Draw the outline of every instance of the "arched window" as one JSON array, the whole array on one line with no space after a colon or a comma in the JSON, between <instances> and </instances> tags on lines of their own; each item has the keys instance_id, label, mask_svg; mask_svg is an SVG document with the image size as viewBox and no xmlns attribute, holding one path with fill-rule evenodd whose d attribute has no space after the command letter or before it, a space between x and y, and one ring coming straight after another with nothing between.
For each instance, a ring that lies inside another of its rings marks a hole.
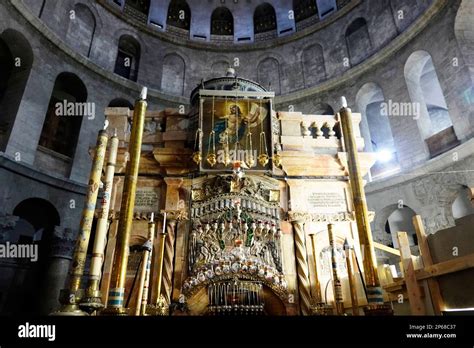
<instances>
[{"instance_id":1,"label":"arched window","mask_svg":"<svg viewBox=\"0 0 474 348\"><path fill-rule=\"evenodd\" d=\"M318 8L317 10L316 0L293 0L293 7L295 22L299 22L310 17L318 14Z\"/></svg>"},{"instance_id":2,"label":"arched window","mask_svg":"<svg viewBox=\"0 0 474 348\"><path fill-rule=\"evenodd\" d=\"M365 150L376 153L377 157L377 161L371 170L372 175L374 178L378 176L385 176L399 169L399 167L392 130L389 119L390 114L386 108L385 98L382 90L376 83L366 83L361 87L356 96L356 103L358 110L362 113L361 132L365 142Z\"/></svg>"},{"instance_id":3,"label":"arched window","mask_svg":"<svg viewBox=\"0 0 474 348\"><path fill-rule=\"evenodd\" d=\"M303 72L305 87L313 86L325 80L326 76L325 62L321 45L316 44L309 47L305 48L302 55Z\"/></svg>"},{"instance_id":4,"label":"arched window","mask_svg":"<svg viewBox=\"0 0 474 348\"><path fill-rule=\"evenodd\" d=\"M254 22L254 34L256 34L274 30L276 30L277 26L275 10L274 10L273 6L267 3L263 3L256 8L254 14L253 18Z\"/></svg>"},{"instance_id":5,"label":"arched window","mask_svg":"<svg viewBox=\"0 0 474 348\"><path fill-rule=\"evenodd\" d=\"M391 234L394 247L398 249L399 245L398 243L397 232L404 231L402 232L407 232L408 237L410 246L417 246L418 242L416 232L413 223L413 217L417 214L409 207L404 205L402 208L394 208L393 212L389 216L386 223L388 224L386 231ZM417 248L413 248L412 251L414 253L418 253Z\"/></svg>"},{"instance_id":6,"label":"arched window","mask_svg":"<svg viewBox=\"0 0 474 348\"><path fill-rule=\"evenodd\" d=\"M355 65L361 62L370 55L371 51L371 44L366 20L363 18L358 18L351 23L347 29L345 35L351 65Z\"/></svg>"},{"instance_id":7,"label":"arched window","mask_svg":"<svg viewBox=\"0 0 474 348\"><path fill-rule=\"evenodd\" d=\"M234 35L234 23L233 16L229 9L225 7L217 7L213 12L211 18L211 35Z\"/></svg>"},{"instance_id":8,"label":"arched window","mask_svg":"<svg viewBox=\"0 0 474 348\"><path fill-rule=\"evenodd\" d=\"M125 78L129 79L133 81L137 81L141 49L140 50L140 45L136 39L131 36L127 35L122 35L119 40L118 52L117 55L114 72L119 75Z\"/></svg>"},{"instance_id":9,"label":"arched window","mask_svg":"<svg viewBox=\"0 0 474 348\"><path fill-rule=\"evenodd\" d=\"M74 9L75 17L69 21L68 29L66 35L66 40L69 44L72 47L79 53L89 58L91 50L92 43L96 27L96 21L95 17L89 8L83 4L75 4Z\"/></svg>"},{"instance_id":10,"label":"arched window","mask_svg":"<svg viewBox=\"0 0 474 348\"><path fill-rule=\"evenodd\" d=\"M185 0L172 0L169 6L168 10L167 21L167 25L169 25L187 30L191 29L190 28L191 18L191 12L189 6Z\"/></svg>"},{"instance_id":11,"label":"arched window","mask_svg":"<svg viewBox=\"0 0 474 348\"><path fill-rule=\"evenodd\" d=\"M183 95L184 93L185 64L183 58L176 54L170 54L164 57L163 64L163 70L161 86L162 90L165 92L176 95Z\"/></svg>"},{"instance_id":12,"label":"arched window","mask_svg":"<svg viewBox=\"0 0 474 348\"><path fill-rule=\"evenodd\" d=\"M124 13L129 16L141 22L146 24L148 21L148 16L150 8L150 0L126 0L124 7Z\"/></svg>"},{"instance_id":13,"label":"arched window","mask_svg":"<svg viewBox=\"0 0 474 348\"><path fill-rule=\"evenodd\" d=\"M29 43L23 35L16 31L11 29L6 29L0 36L0 111L0 151L4 151L7 145L23 95L30 73L33 62L33 52Z\"/></svg>"},{"instance_id":14,"label":"arched window","mask_svg":"<svg viewBox=\"0 0 474 348\"><path fill-rule=\"evenodd\" d=\"M279 63L275 58L266 58L259 63L257 68L258 72L258 82L268 90L274 91L277 95L281 93Z\"/></svg>"},{"instance_id":15,"label":"arched window","mask_svg":"<svg viewBox=\"0 0 474 348\"><path fill-rule=\"evenodd\" d=\"M74 74L70 73L60 73L56 79L49 103L39 142L39 149L49 149L48 153L53 152L71 159L74 155L81 127L82 119L87 116L88 107L86 103L87 99L87 90L81 79ZM41 166L44 162L35 162Z\"/></svg>"},{"instance_id":16,"label":"arched window","mask_svg":"<svg viewBox=\"0 0 474 348\"><path fill-rule=\"evenodd\" d=\"M312 114L319 115L335 115L334 109L328 104L326 103L317 103L312 109L311 115Z\"/></svg>"},{"instance_id":17,"label":"arched window","mask_svg":"<svg viewBox=\"0 0 474 348\"><path fill-rule=\"evenodd\" d=\"M410 55L405 65L404 72L406 82L414 110L417 115L415 115L420 133L427 144L432 157L437 155L449 149L458 144L458 141L454 131L448 109L440 83L430 54L425 51L416 51Z\"/></svg>"}]
</instances>

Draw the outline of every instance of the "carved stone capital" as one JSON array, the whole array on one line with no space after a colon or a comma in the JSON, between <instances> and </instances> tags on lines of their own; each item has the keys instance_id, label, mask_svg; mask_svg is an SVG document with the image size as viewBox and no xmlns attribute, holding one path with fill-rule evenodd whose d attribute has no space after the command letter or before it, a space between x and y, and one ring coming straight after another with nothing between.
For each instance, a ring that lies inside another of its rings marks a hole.
<instances>
[{"instance_id":1,"label":"carved stone capital","mask_svg":"<svg viewBox=\"0 0 474 348\"><path fill-rule=\"evenodd\" d=\"M55 258L59 258L72 259L73 252L75 247L76 241L73 237L73 233L71 229L67 228L63 228L58 226L56 226L54 230L53 236L51 241L50 252L50 257Z\"/></svg>"}]
</instances>

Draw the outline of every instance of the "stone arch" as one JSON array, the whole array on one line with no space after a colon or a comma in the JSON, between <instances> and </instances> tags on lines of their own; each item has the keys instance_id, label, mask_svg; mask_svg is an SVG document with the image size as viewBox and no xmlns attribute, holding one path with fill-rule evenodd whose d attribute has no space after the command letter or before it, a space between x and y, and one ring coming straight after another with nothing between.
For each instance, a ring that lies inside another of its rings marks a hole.
<instances>
[{"instance_id":1,"label":"stone arch","mask_svg":"<svg viewBox=\"0 0 474 348\"><path fill-rule=\"evenodd\" d=\"M186 67L185 60L179 55L175 53L170 53L165 56L163 60L163 70L161 83L161 87L162 91L168 93L176 95L184 95L185 77L185 73Z\"/></svg>"},{"instance_id":2,"label":"stone arch","mask_svg":"<svg viewBox=\"0 0 474 348\"><path fill-rule=\"evenodd\" d=\"M24 35L17 31L12 29L5 29L0 36L0 95L0 121L0 151L4 151L8 143L15 120L30 74L33 63L34 57L33 51L29 42Z\"/></svg>"},{"instance_id":3,"label":"stone arch","mask_svg":"<svg viewBox=\"0 0 474 348\"><path fill-rule=\"evenodd\" d=\"M326 72L324 55L322 46L319 44L314 44L310 46L305 48L302 53L303 77L305 86L308 87L316 85L326 79Z\"/></svg>"},{"instance_id":4,"label":"stone arch","mask_svg":"<svg viewBox=\"0 0 474 348\"><path fill-rule=\"evenodd\" d=\"M82 3L76 3L73 8L75 14L75 18L70 18L66 34L66 40L70 46L74 48L79 53L89 58L91 52L92 44L96 30L96 19L93 13L88 6Z\"/></svg>"},{"instance_id":5,"label":"stone arch","mask_svg":"<svg viewBox=\"0 0 474 348\"><path fill-rule=\"evenodd\" d=\"M64 72L59 74L56 78L49 102L42 129L35 160L35 165L47 171L53 171L66 177L69 176L73 158L76 150L82 122L84 117L89 117L84 113L87 112L86 102L88 97L88 92L86 87L82 80L75 74L68 72Z\"/></svg>"},{"instance_id":6,"label":"stone arch","mask_svg":"<svg viewBox=\"0 0 474 348\"><path fill-rule=\"evenodd\" d=\"M230 35L228 36L234 35L234 19L231 11L226 7L222 6L217 8L212 12L211 19L211 35Z\"/></svg>"},{"instance_id":7,"label":"stone arch","mask_svg":"<svg viewBox=\"0 0 474 348\"><path fill-rule=\"evenodd\" d=\"M335 115L335 112L332 106L326 103L321 102L316 104L315 104L313 108L312 114L321 115Z\"/></svg>"},{"instance_id":8,"label":"stone arch","mask_svg":"<svg viewBox=\"0 0 474 348\"><path fill-rule=\"evenodd\" d=\"M210 73L210 78L214 78L221 77L225 76L227 70L230 66L229 60L227 58L224 58L217 60L212 63Z\"/></svg>"},{"instance_id":9,"label":"stone arch","mask_svg":"<svg viewBox=\"0 0 474 348\"><path fill-rule=\"evenodd\" d=\"M185 0L172 0L169 5L168 9L167 18L167 25L177 27L186 30L190 30L191 16L191 11L189 6Z\"/></svg>"},{"instance_id":10,"label":"stone arch","mask_svg":"<svg viewBox=\"0 0 474 348\"><path fill-rule=\"evenodd\" d=\"M121 108L125 107L130 109L133 110L134 106L130 101L124 98L115 98L109 102L108 107L121 107Z\"/></svg>"},{"instance_id":11,"label":"stone arch","mask_svg":"<svg viewBox=\"0 0 474 348\"><path fill-rule=\"evenodd\" d=\"M372 48L371 43L367 22L365 18L359 17L350 23L345 32L345 36L350 62L352 66L356 65L360 63L366 59L370 54Z\"/></svg>"},{"instance_id":12,"label":"stone arch","mask_svg":"<svg viewBox=\"0 0 474 348\"><path fill-rule=\"evenodd\" d=\"M442 90L431 55L428 52L420 50L412 53L408 58L405 64L404 71L405 80L412 103L418 107L418 115L414 115L417 119L418 128L423 139L427 140L431 137L452 127L452 121L450 117L443 90ZM457 140L453 130L453 137ZM430 154L434 155L430 148Z\"/></svg>"},{"instance_id":13,"label":"stone arch","mask_svg":"<svg viewBox=\"0 0 474 348\"><path fill-rule=\"evenodd\" d=\"M12 214L19 218L13 230L9 232L8 240L12 243L35 245L37 259L33 262L23 262L27 260L18 261L18 266L21 265L22 271L9 276L6 273L3 278L2 284L8 284L9 288L4 295L6 295L2 312L10 312L19 313L40 311L46 299L43 292L44 289L47 284L48 274L49 257L52 243L54 239L55 228L61 224L60 216L55 206L50 202L42 198L34 197L30 197L19 202L13 210Z\"/></svg>"},{"instance_id":14,"label":"stone arch","mask_svg":"<svg viewBox=\"0 0 474 348\"><path fill-rule=\"evenodd\" d=\"M474 1L463 0L460 5L457 12L454 29L456 38L463 57L464 61L468 68L470 73L471 79L474 83L474 20L473 22L474 15ZM474 96L474 87L472 87L471 92Z\"/></svg>"},{"instance_id":15,"label":"stone arch","mask_svg":"<svg viewBox=\"0 0 474 348\"><path fill-rule=\"evenodd\" d=\"M277 59L272 57L267 57L262 60L258 63L257 70L257 79L260 84L267 89L271 91L274 91L276 95L282 94L281 93L280 68L280 65Z\"/></svg>"},{"instance_id":16,"label":"stone arch","mask_svg":"<svg viewBox=\"0 0 474 348\"><path fill-rule=\"evenodd\" d=\"M362 114L361 129L362 136L364 137L366 151L376 152L377 156L377 162L371 170L372 176L375 177L389 173L399 169L394 138L389 120L389 116L383 91L379 85L372 82L363 85L359 90L356 96L356 100L357 110Z\"/></svg>"},{"instance_id":17,"label":"stone arch","mask_svg":"<svg viewBox=\"0 0 474 348\"><path fill-rule=\"evenodd\" d=\"M139 42L134 37L130 35L124 34L119 38L117 55L115 65L114 72L119 75L125 78L129 79L133 81L137 81L139 69L140 60L141 52L141 46Z\"/></svg>"},{"instance_id":18,"label":"stone arch","mask_svg":"<svg viewBox=\"0 0 474 348\"><path fill-rule=\"evenodd\" d=\"M276 14L274 7L270 4L265 2L256 7L253 16L254 34L265 33L263 32L273 31L277 29L277 25Z\"/></svg>"},{"instance_id":19,"label":"stone arch","mask_svg":"<svg viewBox=\"0 0 474 348\"><path fill-rule=\"evenodd\" d=\"M455 220L463 218L470 215L474 215L474 202L473 191L469 188L465 186L461 186L457 192L456 197L451 205L452 215Z\"/></svg>"}]
</instances>

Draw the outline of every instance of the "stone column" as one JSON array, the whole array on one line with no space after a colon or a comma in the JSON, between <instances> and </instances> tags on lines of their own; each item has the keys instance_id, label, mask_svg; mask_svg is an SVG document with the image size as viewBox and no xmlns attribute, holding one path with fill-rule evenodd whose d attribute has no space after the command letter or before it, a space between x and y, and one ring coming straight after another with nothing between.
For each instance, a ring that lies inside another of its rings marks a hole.
<instances>
[{"instance_id":1,"label":"stone column","mask_svg":"<svg viewBox=\"0 0 474 348\"><path fill-rule=\"evenodd\" d=\"M64 288L68 277L68 273L75 245L75 240L71 229L56 226L52 237L49 255L45 273L42 280L42 288L40 294L41 303L39 305L40 314L45 315L52 313L59 308L60 304L58 300L59 296L60 290Z\"/></svg>"},{"instance_id":2,"label":"stone column","mask_svg":"<svg viewBox=\"0 0 474 348\"><path fill-rule=\"evenodd\" d=\"M297 269L298 287L300 302L300 306L302 315L311 315L311 306L312 302L310 286L309 267L307 259L306 240L306 233L304 227L304 220L293 220L292 223L294 231L295 244Z\"/></svg>"}]
</instances>

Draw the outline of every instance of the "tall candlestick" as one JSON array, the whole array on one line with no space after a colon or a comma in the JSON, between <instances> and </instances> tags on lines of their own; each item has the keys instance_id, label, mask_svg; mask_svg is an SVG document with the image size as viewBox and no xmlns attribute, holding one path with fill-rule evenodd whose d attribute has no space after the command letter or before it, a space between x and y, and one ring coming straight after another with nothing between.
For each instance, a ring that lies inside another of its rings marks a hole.
<instances>
[{"instance_id":1,"label":"tall candlestick","mask_svg":"<svg viewBox=\"0 0 474 348\"><path fill-rule=\"evenodd\" d=\"M90 312L104 307L101 298L101 294L99 290L99 286L101 275L101 271L104 258L104 251L107 239L107 234L109 218L110 201L112 191L119 140L115 131L110 140L109 153L105 172L103 190L103 196L100 204L99 217L97 221L96 233L94 242L89 274L89 279L85 297L79 306Z\"/></svg>"},{"instance_id":2,"label":"tall candlestick","mask_svg":"<svg viewBox=\"0 0 474 348\"><path fill-rule=\"evenodd\" d=\"M155 213L151 213L151 217L148 226L148 237L147 241L144 245L144 251L142 261L142 265L140 277L140 281L138 289L137 302L135 310L135 315L145 314L146 307L148 299L148 288L150 272L151 265L153 244L155 231L154 214Z\"/></svg>"},{"instance_id":3,"label":"tall candlestick","mask_svg":"<svg viewBox=\"0 0 474 348\"><path fill-rule=\"evenodd\" d=\"M145 86L141 92L140 97L135 104L133 116L133 120L129 145L130 160L127 165L124 181L117 235L117 242L114 255L107 307L103 310L101 314L106 315L122 315L127 314L128 310L124 306L124 299L126 275L127 270L129 246L129 242L133 220L136 192L143 135L144 124L147 106L146 98L147 94L147 90Z\"/></svg>"},{"instance_id":4,"label":"tall candlestick","mask_svg":"<svg viewBox=\"0 0 474 348\"><path fill-rule=\"evenodd\" d=\"M359 315L358 302L357 291L355 279L353 272L352 261L352 253L353 255L351 248L348 243L347 238L344 243L344 248L346 260L347 271L350 291L351 297L352 311L354 316L355 316Z\"/></svg>"},{"instance_id":5,"label":"tall candlestick","mask_svg":"<svg viewBox=\"0 0 474 348\"><path fill-rule=\"evenodd\" d=\"M331 254L331 261L333 276L333 280L334 298L336 313L340 315L344 314L344 306L342 292L342 285L338 273L338 267L336 251L336 245L335 241L333 228L333 224L328 224L328 231L329 239Z\"/></svg>"},{"instance_id":6,"label":"tall candlestick","mask_svg":"<svg viewBox=\"0 0 474 348\"><path fill-rule=\"evenodd\" d=\"M103 164L107 145L108 138L106 130L108 123L106 120L103 129L99 131L90 175L89 182L84 205L77 242L73 256L69 282L69 287L60 291L60 301L62 305L59 311L52 315L87 315L79 308L79 304L84 296L84 292L80 288L80 283L83 276L89 242L101 177Z\"/></svg>"},{"instance_id":7,"label":"tall candlestick","mask_svg":"<svg viewBox=\"0 0 474 348\"><path fill-rule=\"evenodd\" d=\"M343 96L342 101L342 107L339 113L345 148L347 152L348 164L348 169L358 232L363 258L364 271L368 297L368 305L365 309L366 315L380 314L385 315L394 314L389 305L384 305L382 289L379 280L377 272L377 263L373 243L363 181L360 169L357 146L353 128L351 109L347 107L347 102Z\"/></svg>"},{"instance_id":8,"label":"tall candlestick","mask_svg":"<svg viewBox=\"0 0 474 348\"><path fill-rule=\"evenodd\" d=\"M155 304L148 307L149 314L154 315L163 315L165 306L164 299L161 294L162 280L163 269L164 255L166 240L167 233L166 232L166 222L167 214L165 210L163 213L163 227L162 232L159 237L158 252L157 273L156 280L157 278L156 285L156 292L157 296Z\"/></svg>"}]
</instances>

